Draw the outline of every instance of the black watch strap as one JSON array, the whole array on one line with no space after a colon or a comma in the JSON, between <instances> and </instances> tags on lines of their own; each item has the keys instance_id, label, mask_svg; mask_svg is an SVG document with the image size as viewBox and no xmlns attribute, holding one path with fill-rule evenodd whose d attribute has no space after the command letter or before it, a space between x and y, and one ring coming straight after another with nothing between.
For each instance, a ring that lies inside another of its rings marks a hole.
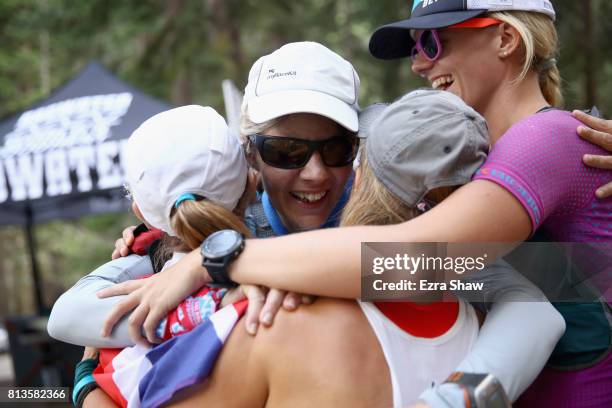
<instances>
[{"instance_id":1,"label":"black watch strap","mask_svg":"<svg viewBox=\"0 0 612 408\"><path fill-rule=\"evenodd\" d=\"M202 265L207 271L213 282L220 285L233 287L238 285L229 276L228 271L229 265L241 254L244 249L245 245L244 235L232 230L222 230L211 235L204 241L200 247L200 251L202 258ZM222 248L215 251L210 249L214 246L215 239L223 239L224 236L231 235L235 239L234 243L230 242L227 249Z\"/></svg>"},{"instance_id":2,"label":"black watch strap","mask_svg":"<svg viewBox=\"0 0 612 408\"><path fill-rule=\"evenodd\" d=\"M234 287L239 285L228 276L227 269L230 259L225 259L221 262L216 262L203 259L203 266L206 268L209 275L212 279L213 283L226 286Z\"/></svg>"}]
</instances>

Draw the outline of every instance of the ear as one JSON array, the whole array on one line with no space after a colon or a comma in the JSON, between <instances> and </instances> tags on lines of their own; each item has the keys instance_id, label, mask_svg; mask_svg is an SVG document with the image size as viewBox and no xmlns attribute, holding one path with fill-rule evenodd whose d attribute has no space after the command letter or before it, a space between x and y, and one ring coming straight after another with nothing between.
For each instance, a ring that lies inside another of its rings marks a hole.
<instances>
[{"instance_id":1,"label":"ear","mask_svg":"<svg viewBox=\"0 0 612 408\"><path fill-rule=\"evenodd\" d=\"M499 48L498 52L500 58L504 59L516 53L517 50L520 50L521 44L522 39L517 29L509 24L503 23L498 27L499 33Z\"/></svg>"},{"instance_id":2,"label":"ear","mask_svg":"<svg viewBox=\"0 0 612 408\"><path fill-rule=\"evenodd\" d=\"M259 167L257 159L257 152L253 143L248 139L242 146L243 152L249 166L255 170L259 171Z\"/></svg>"}]
</instances>

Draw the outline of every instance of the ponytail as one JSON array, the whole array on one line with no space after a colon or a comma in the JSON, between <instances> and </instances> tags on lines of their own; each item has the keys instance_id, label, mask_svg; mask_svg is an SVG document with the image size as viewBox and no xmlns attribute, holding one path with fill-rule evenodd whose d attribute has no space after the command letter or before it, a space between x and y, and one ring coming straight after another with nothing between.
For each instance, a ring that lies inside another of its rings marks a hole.
<instances>
[{"instance_id":1,"label":"ponytail","mask_svg":"<svg viewBox=\"0 0 612 408\"><path fill-rule=\"evenodd\" d=\"M558 67L555 65L539 72L539 83L544 97L550 105L559 107L563 105L564 99L561 90L561 75Z\"/></svg>"},{"instance_id":2,"label":"ponytail","mask_svg":"<svg viewBox=\"0 0 612 408\"><path fill-rule=\"evenodd\" d=\"M192 250L199 247L206 238L213 233L225 229L233 229L250 238L251 233L239 216L219 205L205 199L191 200L182 202L178 207L172 210L171 217L171 227L187 247L187 249Z\"/></svg>"},{"instance_id":3,"label":"ponytail","mask_svg":"<svg viewBox=\"0 0 612 408\"><path fill-rule=\"evenodd\" d=\"M556 63L556 59L558 52L558 35L553 21L547 16L541 13L519 11L491 12L490 17L495 18L512 26L517 30L522 39L522 51L525 57L521 73L516 79L517 83L521 82L532 69L538 73L539 83L541 91L546 100L551 106L562 107L564 102L561 87L561 75Z\"/></svg>"}]
</instances>

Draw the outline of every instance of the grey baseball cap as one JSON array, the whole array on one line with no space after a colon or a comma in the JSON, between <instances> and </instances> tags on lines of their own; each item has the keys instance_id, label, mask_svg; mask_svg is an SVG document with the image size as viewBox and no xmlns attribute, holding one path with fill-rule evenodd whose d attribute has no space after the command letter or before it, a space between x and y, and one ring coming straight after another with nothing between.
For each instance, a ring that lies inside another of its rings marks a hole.
<instances>
[{"instance_id":1,"label":"grey baseball cap","mask_svg":"<svg viewBox=\"0 0 612 408\"><path fill-rule=\"evenodd\" d=\"M393 193L410 206L414 206L431 190L441 187L461 185L468 183L473 175L486 159L490 144L487 125L485 119L455 95L446 91L418 90L407 94L381 111L367 130L359 130L366 135L366 149L369 162L378 179Z\"/></svg>"},{"instance_id":2,"label":"grey baseball cap","mask_svg":"<svg viewBox=\"0 0 612 408\"><path fill-rule=\"evenodd\" d=\"M364 109L361 110L358 117L359 123L359 130L357 134L357 138L363 139L367 138L369 130L371 129L372 124L382 113L389 105L389 103L378 102L370 105Z\"/></svg>"}]
</instances>

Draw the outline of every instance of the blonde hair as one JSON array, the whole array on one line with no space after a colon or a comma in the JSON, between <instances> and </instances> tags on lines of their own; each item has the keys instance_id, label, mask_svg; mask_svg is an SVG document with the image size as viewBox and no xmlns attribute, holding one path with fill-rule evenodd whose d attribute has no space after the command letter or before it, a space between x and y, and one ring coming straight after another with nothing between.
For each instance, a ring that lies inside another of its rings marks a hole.
<instances>
[{"instance_id":1,"label":"blonde hair","mask_svg":"<svg viewBox=\"0 0 612 408\"><path fill-rule=\"evenodd\" d=\"M185 201L180 204L178 208L172 210L170 219L170 223L173 230L176 234L190 250L199 247L202 242L210 235L215 232L225 229L233 229L247 236L251 235L249 230L238 215L217 204L205 199L195 201L191 200Z\"/></svg>"},{"instance_id":2,"label":"blonde hair","mask_svg":"<svg viewBox=\"0 0 612 408\"><path fill-rule=\"evenodd\" d=\"M561 107L564 103L561 88L561 76L556 63L556 58L558 54L558 35L552 19L541 13L520 11L492 12L489 16L509 24L517 30L522 40L521 50L524 55L524 60L522 70L515 82L520 83L532 69L538 73L539 85L545 99L552 106Z\"/></svg>"},{"instance_id":3,"label":"blonde hair","mask_svg":"<svg viewBox=\"0 0 612 408\"><path fill-rule=\"evenodd\" d=\"M362 147L360 165L359 170L361 171L359 185L351 191L351 195L343 211L340 226L363 225L380 225L397 224L416 217L419 213L417 209L407 205L383 185L377 178L368 162L366 150Z\"/></svg>"},{"instance_id":4,"label":"blonde hair","mask_svg":"<svg viewBox=\"0 0 612 408\"><path fill-rule=\"evenodd\" d=\"M176 234L175 237L167 235L163 236L158 247L154 252L154 264L161 267L170 258L175 250L186 252L198 248L205 239L213 233L225 229L233 229L243 234L247 237L252 237L252 233L244 223L241 216L217 204L205 199L183 201L178 208L172 210L170 220L171 227Z\"/></svg>"},{"instance_id":5,"label":"blonde hair","mask_svg":"<svg viewBox=\"0 0 612 408\"><path fill-rule=\"evenodd\" d=\"M245 153L247 156L253 152L249 151L252 147L248 139L249 136L258 133L262 133L281 122L284 116L269 120L259 124L252 121L249 116L247 105L243 104L241 108L240 120L239 139Z\"/></svg>"}]
</instances>

